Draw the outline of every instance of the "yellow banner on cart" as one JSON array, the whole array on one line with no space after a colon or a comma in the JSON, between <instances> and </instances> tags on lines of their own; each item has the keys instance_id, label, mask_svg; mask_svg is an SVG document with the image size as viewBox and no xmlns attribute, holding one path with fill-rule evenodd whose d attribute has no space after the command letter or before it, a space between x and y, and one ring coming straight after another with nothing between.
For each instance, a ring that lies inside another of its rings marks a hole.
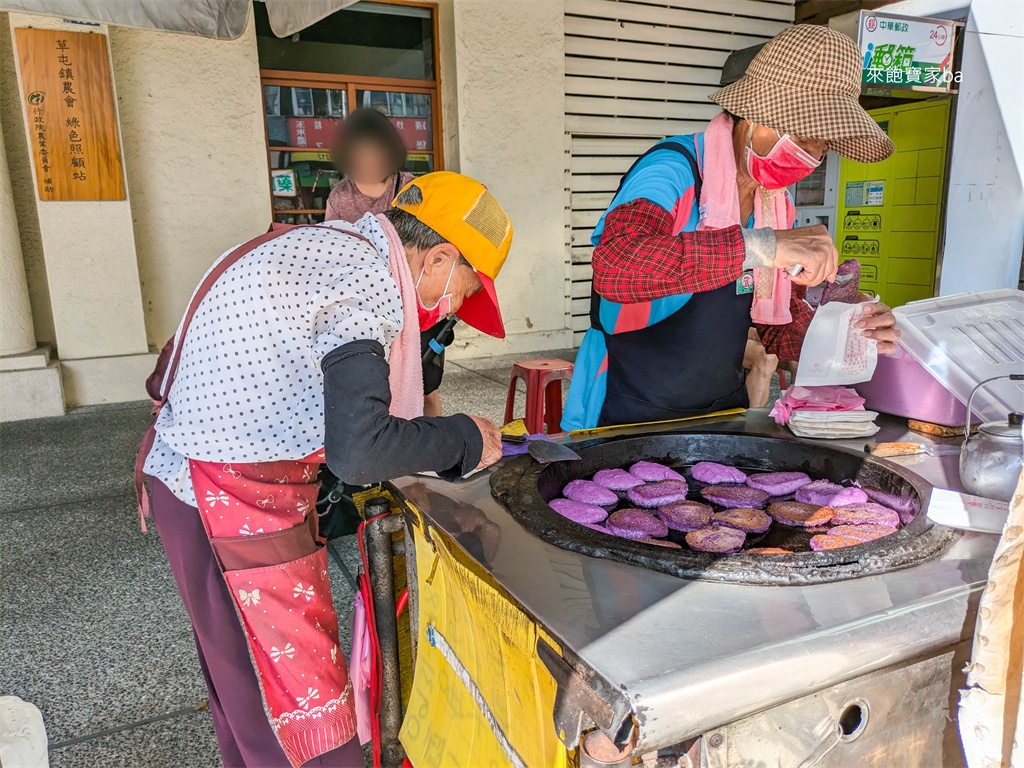
<instances>
[{"instance_id":1,"label":"yellow banner on cart","mask_svg":"<svg viewBox=\"0 0 1024 768\"><path fill-rule=\"evenodd\" d=\"M475 768L515 766L566 768L567 752L555 733L553 714L556 684L535 652L538 636L555 648L559 647L448 535L431 526L429 542L424 532L425 521L416 511L420 524L412 526L417 568L418 594L418 639L413 687L399 737L414 768L435 768L439 766L471 766Z\"/></svg>"}]
</instances>

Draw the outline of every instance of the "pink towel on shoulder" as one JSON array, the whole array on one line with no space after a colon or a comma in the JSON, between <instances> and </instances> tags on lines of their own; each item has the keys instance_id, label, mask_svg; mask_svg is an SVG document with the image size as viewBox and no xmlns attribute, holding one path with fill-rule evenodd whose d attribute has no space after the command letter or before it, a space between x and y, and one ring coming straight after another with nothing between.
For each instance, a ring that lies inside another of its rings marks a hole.
<instances>
[{"instance_id":1,"label":"pink towel on shoulder","mask_svg":"<svg viewBox=\"0 0 1024 768\"><path fill-rule=\"evenodd\" d=\"M704 133L703 177L697 230L721 229L741 223L736 177L737 173L733 135L733 121L727 114L723 112L712 119ZM780 269L755 269L755 288L751 315L752 323L780 325L792 322L790 309L791 283ZM785 190L766 190L759 187L755 193L754 208L754 227L788 228L791 223Z\"/></svg>"},{"instance_id":2,"label":"pink towel on shoulder","mask_svg":"<svg viewBox=\"0 0 1024 768\"><path fill-rule=\"evenodd\" d=\"M387 238L389 270L399 288L403 307L403 327L397 339L392 343L388 359L390 371L389 378L392 399L390 409L391 416L410 419L422 416L424 396L422 362L416 290L402 243L390 221L381 213L377 217Z\"/></svg>"}]
</instances>

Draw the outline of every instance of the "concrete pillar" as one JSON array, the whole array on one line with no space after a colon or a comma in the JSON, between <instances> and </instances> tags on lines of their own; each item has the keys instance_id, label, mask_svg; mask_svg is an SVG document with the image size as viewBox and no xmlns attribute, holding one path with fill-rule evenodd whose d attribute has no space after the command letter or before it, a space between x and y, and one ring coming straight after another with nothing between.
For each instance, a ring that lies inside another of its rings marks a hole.
<instances>
[{"instance_id":1,"label":"concrete pillar","mask_svg":"<svg viewBox=\"0 0 1024 768\"><path fill-rule=\"evenodd\" d=\"M31 196L35 203L40 244L43 255L59 365L54 363L63 383L63 398L68 407L145 399L144 382L156 358L148 349L129 195L122 201L38 201L34 183L14 190L19 195ZM13 47L12 62L17 63L15 30L21 26L81 32L80 27L57 18L12 13L7 16ZM11 413L6 404L19 402L1 389L0 419L25 418L20 411ZM26 132L28 125L20 79L13 94L21 111L9 119L22 118ZM106 35L106 27L96 27L91 32Z\"/></svg>"},{"instance_id":2,"label":"concrete pillar","mask_svg":"<svg viewBox=\"0 0 1024 768\"><path fill-rule=\"evenodd\" d=\"M61 415L65 412L60 367L50 360L48 347L37 347L17 219L3 133L0 129L0 421L7 421ZM0 697L0 760L18 756L20 747L2 739L4 718L15 711L6 705L20 700ZM42 738L44 761L45 757L45 733Z\"/></svg>"},{"instance_id":3,"label":"concrete pillar","mask_svg":"<svg viewBox=\"0 0 1024 768\"><path fill-rule=\"evenodd\" d=\"M13 194L7 162L3 134L0 130L0 356L24 353L33 349L36 345L28 290L14 205Z\"/></svg>"},{"instance_id":4,"label":"concrete pillar","mask_svg":"<svg viewBox=\"0 0 1024 768\"><path fill-rule=\"evenodd\" d=\"M441 64L447 134L456 134L459 165L455 166L446 143L446 163L485 184L511 217L515 232L509 257L495 283L503 311L507 336L499 341L461 325L448 356L453 358L499 354L520 354L573 346L573 333L566 325L566 281L570 269L565 241L568 196L560 172L567 171L565 113L564 3L547 0L521 0L499 3L488 0L453 0L451 19L445 7L441 17ZM448 101L454 74L458 121L453 126ZM446 28L454 32L454 73L451 51L444 37ZM513 86L509 83L510 71L515 73Z\"/></svg>"}]
</instances>

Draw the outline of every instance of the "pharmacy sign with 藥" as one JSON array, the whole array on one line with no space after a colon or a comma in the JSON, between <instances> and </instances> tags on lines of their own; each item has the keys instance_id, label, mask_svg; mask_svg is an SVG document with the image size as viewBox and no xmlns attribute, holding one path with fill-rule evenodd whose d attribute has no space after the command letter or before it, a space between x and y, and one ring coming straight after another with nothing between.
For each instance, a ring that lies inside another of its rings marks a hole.
<instances>
[{"instance_id":1,"label":"pharmacy sign with \u85e5","mask_svg":"<svg viewBox=\"0 0 1024 768\"><path fill-rule=\"evenodd\" d=\"M946 20L905 17L861 10L858 36L862 58L862 84L869 88L906 89L948 93L957 91L961 73L954 70L954 50L958 23Z\"/></svg>"}]
</instances>

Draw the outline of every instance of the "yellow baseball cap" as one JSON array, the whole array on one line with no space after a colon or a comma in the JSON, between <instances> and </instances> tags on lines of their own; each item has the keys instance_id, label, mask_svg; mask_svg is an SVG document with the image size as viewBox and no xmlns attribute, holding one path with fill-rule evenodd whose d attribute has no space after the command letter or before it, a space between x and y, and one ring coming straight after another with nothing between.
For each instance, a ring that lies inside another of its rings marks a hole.
<instances>
[{"instance_id":1,"label":"yellow baseball cap","mask_svg":"<svg viewBox=\"0 0 1024 768\"><path fill-rule=\"evenodd\" d=\"M469 177L454 172L440 171L426 174L412 180L400 190L392 205L411 214L457 248L477 273L483 285L483 290L465 299L457 314L466 323L491 336L504 339L505 332L493 281L506 260L511 243L513 230L509 217L483 184ZM413 187L419 188L421 202L399 202L405 192Z\"/></svg>"}]
</instances>

